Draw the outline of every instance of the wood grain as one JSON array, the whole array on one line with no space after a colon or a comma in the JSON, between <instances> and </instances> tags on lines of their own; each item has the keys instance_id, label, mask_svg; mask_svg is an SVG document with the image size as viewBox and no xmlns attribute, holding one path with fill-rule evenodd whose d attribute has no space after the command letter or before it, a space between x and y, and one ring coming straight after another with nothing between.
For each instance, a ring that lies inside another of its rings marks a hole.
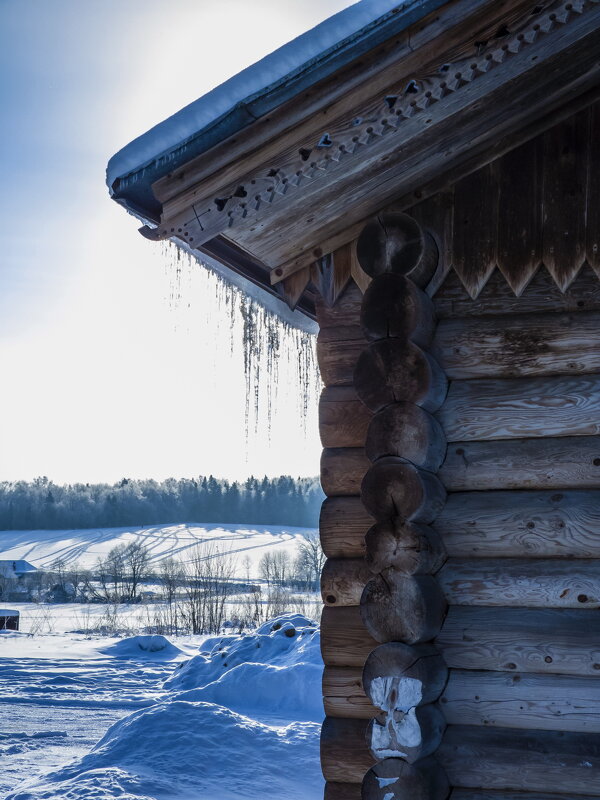
<instances>
[{"instance_id":1,"label":"wood grain","mask_svg":"<svg viewBox=\"0 0 600 800\"><path fill-rule=\"evenodd\" d=\"M360 493L362 480L371 465L365 453L364 448L327 448L322 451L321 462L321 483L323 490L327 496L352 496Z\"/></svg>"},{"instance_id":2,"label":"wood grain","mask_svg":"<svg viewBox=\"0 0 600 800\"><path fill-rule=\"evenodd\" d=\"M324 800L362 800L361 795L361 784L355 783L328 782L325 783Z\"/></svg>"},{"instance_id":3,"label":"wood grain","mask_svg":"<svg viewBox=\"0 0 600 800\"><path fill-rule=\"evenodd\" d=\"M326 717L323 723L321 731L321 765L324 778L329 781L360 783L368 769L374 764L375 760L368 749L366 735L368 725L367 720Z\"/></svg>"},{"instance_id":4,"label":"wood grain","mask_svg":"<svg viewBox=\"0 0 600 800\"><path fill-rule=\"evenodd\" d=\"M369 468L362 482L361 499L366 509L381 523L395 518L402 522L408 521L428 523L435 519L445 502L446 496L443 486L437 476L432 473L417 468L413 465L398 458L386 457L379 460Z\"/></svg>"},{"instance_id":5,"label":"wood grain","mask_svg":"<svg viewBox=\"0 0 600 800\"><path fill-rule=\"evenodd\" d=\"M543 608L600 608L600 560L583 560L573 561L562 559L521 558L487 559L449 559L436 575L436 577L450 605L461 605Z\"/></svg>"},{"instance_id":6,"label":"wood grain","mask_svg":"<svg viewBox=\"0 0 600 800\"><path fill-rule=\"evenodd\" d=\"M377 763L365 776L362 787L362 800L447 800L449 789L448 780L444 771L434 757L428 757L414 764L408 764L405 760L397 758L387 758Z\"/></svg>"},{"instance_id":7,"label":"wood grain","mask_svg":"<svg viewBox=\"0 0 600 800\"><path fill-rule=\"evenodd\" d=\"M324 607L321 618L321 650L324 663L329 666L353 666L362 668L369 654L378 644L367 631L362 620L359 607L354 606L336 608Z\"/></svg>"},{"instance_id":8,"label":"wood grain","mask_svg":"<svg viewBox=\"0 0 600 800\"><path fill-rule=\"evenodd\" d=\"M326 715L333 717L371 719L379 713L379 709L372 705L371 701L367 696L363 686L362 671L361 667L335 667L329 666L324 668L322 683L323 701Z\"/></svg>"},{"instance_id":9,"label":"wood grain","mask_svg":"<svg viewBox=\"0 0 600 800\"><path fill-rule=\"evenodd\" d=\"M475 492L450 494L433 526L441 535L450 557L531 557L577 559L600 558L600 537L598 533L598 521L600 517L600 491L515 491Z\"/></svg>"},{"instance_id":10,"label":"wood grain","mask_svg":"<svg viewBox=\"0 0 600 800\"><path fill-rule=\"evenodd\" d=\"M548 439L522 439L488 442L455 442L448 448L445 461L439 471L439 477L448 492L499 489L551 489L600 488L600 436L582 436Z\"/></svg>"},{"instance_id":11,"label":"wood grain","mask_svg":"<svg viewBox=\"0 0 600 800\"><path fill-rule=\"evenodd\" d=\"M451 382L446 399L435 415L441 424L448 441L487 440L521 438L571 436L577 435L588 436L600 434L600 373L582 376L526 378L487 379Z\"/></svg>"},{"instance_id":12,"label":"wood grain","mask_svg":"<svg viewBox=\"0 0 600 800\"><path fill-rule=\"evenodd\" d=\"M327 386L351 386L353 382L354 370L357 362L366 345L361 329L357 327L350 327L342 329L330 328L322 328L317 337L317 360L323 383ZM344 337L338 339L337 336Z\"/></svg>"},{"instance_id":13,"label":"wood grain","mask_svg":"<svg viewBox=\"0 0 600 800\"><path fill-rule=\"evenodd\" d=\"M335 558L326 560L322 570L320 583L323 602L326 606L346 606L359 605L361 596L365 586L372 576L371 570L364 559Z\"/></svg>"},{"instance_id":14,"label":"wood grain","mask_svg":"<svg viewBox=\"0 0 600 800\"><path fill-rule=\"evenodd\" d=\"M450 668L481 670L495 670L596 676L600 675L600 615L593 610L494 608L450 606L447 616L435 643Z\"/></svg>"},{"instance_id":15,"label":"wood grain","mask_svg":"<svg viewBox=\"0 0 600 800\"><path fill-rule=\"evenodd\" d=\"M329 448L350 447L364 447L368 427L372 417L372 413L359 399L353 387L349 386L332 386L325 388L321 394L319 405L319 431L323 447Z\"/></svg>"},{"instance_id":16,"label":"wood grain","mask_svg":"<svg viewBox=\"0 0 600 800\"><path fill-rule=\"evenodd\" d=\"M373 341L384 338L395 337L409 339L421 347L427 348L432 338L435 325L435 318L432 300L410 280L402 275L391 273L383 273L373 280L365 293L361 310L361 327L366 339Z\"/></svg>"},{"instance_id":17,"label":"wood grain","mask_svg":"<svg viewBox=\"0 0 600 800\"><path fill-rule=\"evenodd\" d=\"M508 790L562 792L572 798L575 794L596 795L600 784L600 735L549 731L522 731L510 729L486 729L479 726L449 726L436 756L447 772L450 782L454 787L493 788Z\"/></svg>"},{"instance_id":18,"label":"wood grain","mask_svg":"<svg viewBox=\"0 0 600 800\"><path fill-rule=\"evenodd\" d=\"M325 555L330 558L344 558L363 557L365 553L365 534L372 525L374 520L364 507L360 497L332 497L327 499L322 503L319 525L321 544Z\"/></svg>"},{"instance_id":19,"label":"wood grain","mask_svg":"<svg viewBox=\"0 0 600 800\"><path fill-rule=\"evenodd\" d=\"M431 527L410 522L402 522L397 518L374 524L365 535L366 552L365 558L372 572L376 574L391 569L403 574L417 574L436 573L445 561L446 553L442 537Z\"/></svg>"},{"instance_id":20,"label":"wood grain","mask_svg":"<svg viewBox=\"0 0 600 800\"><path fill-rule=\"evenodd\" d=\"M551 312L559 313L600 310L600 283L596 275L589 266L585 266L563 294L558 288L545 268L541 267L535 274L521 296L518 298L499 271L493 273L476 300L471 298L455 273L451 271L433 297L434 308L438 319L473 317L486 317L490 315L506 315Z\"/></svg>"},{"instance_id":21,"label":"wood grain","mask_svg":"<svg viewBox=\"0 0 600 800\"><path fill-rule=\"evenodd\" d=\"M413 403L402 402L391 405L376 414L370 421L365 443L365 451L371 462L387 456L395 456L403 458L421 468L436 473L443 461L446 451L446 440L440 424L432 415Z\"/></svg>"},{"instance_id":22,"label":"wood grain","mask_svg":"<svg viewBox=\"0 0 600 800\"><path fill-rule=\"evenodd\" d=\"M448 724L481 725L510 728L600 733L600 675L593 677L525 674L498 672L480 672L452 670L441 699L441 707Z\"/></svg>"},{"instance_id":23,"label":"wood grain","mask_svg":"<svg viewBox=\"0 0 600 800\"><path fill-rule=\"evenodd\" d=\"M600 314L593 311L569 314L539 314L442 320L437 327L431 352L450 379L462 379L492 377L512 377L542 375L569 375L600 372Z\"/></svg>"}]
</instances>

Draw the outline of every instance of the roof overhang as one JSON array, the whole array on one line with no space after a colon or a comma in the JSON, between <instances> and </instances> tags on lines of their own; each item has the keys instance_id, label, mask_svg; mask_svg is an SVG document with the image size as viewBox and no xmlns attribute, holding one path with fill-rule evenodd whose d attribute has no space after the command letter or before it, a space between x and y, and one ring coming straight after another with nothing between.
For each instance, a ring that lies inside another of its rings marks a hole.
<instances>
[{"instance_id":1,"label":"roof overhang","mask_svg":"<svg viewBox=\"0 0 600 800\"><path fill-rule=\"evenodd\" d=\"M600 0L526 0L427 0L396 7L262 91L197 133L181 146L164 152L138 170L112 181L113 197L149 223L142 231L150 238L175 238L220 260L226 251L231 268L311 315L310 286L318 282L314 263L354 241L368 218L385 208L402 210L541 132L596 94L600 80Z\"/></svg>"}]
</instances>

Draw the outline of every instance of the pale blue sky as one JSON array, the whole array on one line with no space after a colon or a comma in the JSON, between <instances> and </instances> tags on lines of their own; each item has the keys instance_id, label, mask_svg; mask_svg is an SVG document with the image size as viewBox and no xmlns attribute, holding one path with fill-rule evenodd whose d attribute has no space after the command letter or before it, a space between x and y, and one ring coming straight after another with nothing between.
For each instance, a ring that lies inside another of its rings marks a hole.
<instances>
[{"instance_id":1,"label":"pale blue sky","mask_svg":"<svg viewBox=\"0 0 600 800\"><path fill-rule=\"evenodd\" d=\"M280 396L270 443L264 433L250 438L248 453L243 436L244 387L238 353L229 354L229 322L208 296L211 285L194 276L187 277L188 294L175 310L167 299L174 283L161 248L139 237L136 222L108 198L103 172L109 157L132 139L259 58L349 4L346 0L218 0L0 0L0 210L3 229L0 259L0 481L46 475L60 481L118 480L122 475L156 477L205 473L241 477L251 472L315 474L318 470L318 445L314 411L308 421L308 435L297 422L295 403Z\"/></svg>"}]
</instances>

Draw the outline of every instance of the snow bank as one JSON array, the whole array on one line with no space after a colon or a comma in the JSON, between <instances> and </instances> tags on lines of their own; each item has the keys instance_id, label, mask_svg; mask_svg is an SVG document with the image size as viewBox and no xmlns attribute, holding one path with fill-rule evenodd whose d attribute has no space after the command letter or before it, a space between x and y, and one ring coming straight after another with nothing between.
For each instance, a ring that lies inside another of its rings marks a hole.
<instances>
[{"instance_id":1,"label":"snow bank","mask_svg":"<svg viewBox=\"0 0 600 800\"><path fill-rule=\"evenodd\" d=\"M29 781L5 800L100 800L108 797L128 800L263 800L267 797L284 797L288 800L320 800L324 788L319 766L319 739L322 714L319 633L315 624L302 615L281 615L247 636L212 637L201 644L201 651L178 668L163 684L164 699L115 723L88 755L56 771ZM162 637L132 637L103 650L119 658L134 651L139 658L141 642L151 654L152 638L164 642L163 650L180 650Z\"/></svg>"},{"instance_id":2,"label":"snow bank","mask_svg":"<svg viewBox=\"0 0 600 800\"><path fill-rule=\"evenodd\" d=\"M148 657L175 658L182 654L182 650L174 645L165 637L161 635L138 635L126 638L112 645L100 649L104 654L119 658L133 658Z\"/></svg>"}]
</instances>

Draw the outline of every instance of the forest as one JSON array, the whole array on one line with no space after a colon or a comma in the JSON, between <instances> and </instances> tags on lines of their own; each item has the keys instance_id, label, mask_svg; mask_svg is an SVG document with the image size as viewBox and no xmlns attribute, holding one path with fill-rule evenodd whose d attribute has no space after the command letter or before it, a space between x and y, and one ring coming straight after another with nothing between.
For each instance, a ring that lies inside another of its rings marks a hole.
<instances>
[{"instance_id":1,"label":"forest","mask_svg":"<svg viewBox=\"0 0 600 800\"><path fill-rule=\"evenodd\" d=\"M115 484L100 484L79 483L58 485L46 477L39 477L32 481L0 482L0 530L65 529L104 527L146 526L156 524L192 522L205 523L245 523L316 527L321 503L324 496L317 478L294 478L287 476L259 479L252 476L243 482L232 482L212 476L205 477L157 480L124 478Z\"/></svg>"}]
</instances>

